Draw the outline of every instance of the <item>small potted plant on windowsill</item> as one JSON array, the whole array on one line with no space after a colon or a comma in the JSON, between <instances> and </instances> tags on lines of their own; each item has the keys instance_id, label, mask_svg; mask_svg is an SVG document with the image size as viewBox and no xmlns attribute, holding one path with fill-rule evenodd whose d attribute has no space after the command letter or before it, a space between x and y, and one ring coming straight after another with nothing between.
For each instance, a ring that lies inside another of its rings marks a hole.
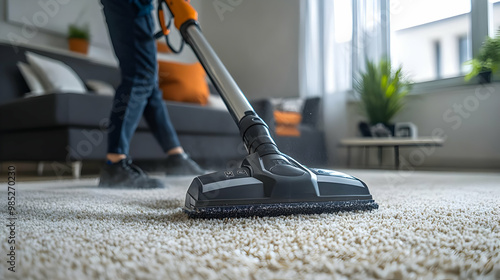
<instances>
[{"instance_id":1,"label":"small potted plant on windowsill","mask_svg":"<svg viewBox=\"0 0 500 280\"><path fill-rule=\"evenodd\" d=\"M394 126L391 122L392 118L400 112L405 106L405 99L411 90L412 84L404 75L401 67L394 69L388 59L382 59L378 64L368 60L366 62L366 69L355 82L354 89L360 101L359 103L361 111L366 117L369 123L367 124L360 124L360 130L364 136L371 136L369 128L381 124L389 129L392 135L394 135Z\"/></svg>"},{"instance_id":2,"label":"small potted plant on windowsill","mask_svg":"<svg viewBox=\"0 0 500 280\"><path fill-rule=\"evenodd\" d=\"M477 75L480 83L490 83L492 74L494 74L499 69L500 63L500 41L499 32L497 32L497 36L494 38L487 38L480 50L479 55L475 58L466 63L471 66L471 72L464 77L467 82Z\"/></svg>"},{"instance_id":3,"label":"small potted plant on windowsill","mask_svg":"<svg viewBox=\"0 0 500 280\"><path fill-rule=\"evenodd\" d=\"M69 25L68 32L68 41L69 49L72 51L84 54L87 54L88 52L90 37L89 27L87 25L83 26L79 26L72 24L73 25Z\"/></svg>"}]
</instances>

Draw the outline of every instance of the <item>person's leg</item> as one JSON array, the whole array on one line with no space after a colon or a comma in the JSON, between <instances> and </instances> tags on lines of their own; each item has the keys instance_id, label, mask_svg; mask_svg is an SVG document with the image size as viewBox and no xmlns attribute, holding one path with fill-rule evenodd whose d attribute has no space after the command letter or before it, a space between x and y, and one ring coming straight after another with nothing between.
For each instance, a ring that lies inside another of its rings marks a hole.
<instances>
[{"instance_id":1,"label":"person's leg","mask_svg":"<svg viewBox=\"0 0 500 280\"><path fill-rule=\"evenodd\" d=\"M153 92L144 111L144 116L153 133L158 141L163 150L167 153L167 155L182 153L184 152L178 139L176 131L171 122L165 105L163 101L161 91L156 87Z\"/></svg>"},{"instance_id":2,"label":"person's leg","mask_svg":"<svg viewBox=\"0 0 500 280\"><path fill-rule=\"evenodd\" d=\"M101 0L115 53L119 61L122 77L122 82L116 92L111 113L108 137L108 151L107 158L110 163L120 163L126 159L128 153L130 140L142 116L146 118L150 127L163 149L169 156L167 160L167 174L203 174L203 170L185 154L179 142L175 130L170 121L167 110L161 98L161 93L158 88L157 73L156 44L153 36L154 32L154 23L150 12L143 12L151 0L139 0L132 3L121 0ZM115 175L105 176L110 177Z\"/></svg>"},{"instance_id":3,"label":"person's leg","mask_svg":"<svg viewBox=\"0 0 500 280\"><path fill-rule=\"evenodd\" d=\"M161 147L167 155L175 154L179 154L184 152L178 139L175 129L170 120L166 106L162 98L162 93L158 87L158 79L156 75L151 96L149 98L143 114L150 128ZM153 44L152 48L156 48L156 44Z\"/></svg>"},{"instance_id":4,"label":"person's leg","mask_svg":"<svg viewBox=\"0 0 500 280\"><path fill-rule=\"evenodd\" d=\"M138 16L140 11L137 5L124 0L102 0L109 32L115 53L119 61L122 79L121 83L117 89L113 102L108 133L108 160L115 162L128 156L130 140L135 131L154 88L154 84L156 80L156 56L150 15Z\"/></svg>"},{"instance_id":5,"label":"person's leg","mask_svg":"<svg viewBox=\"0 0 500 280\"><path fill-rule=\"evenodd\" d=\"M122 81L116 91L110 116L110 124L108 130L108 146L107 163L101 170L99 186L103 187L136 188L159 188L164 186L159 180L150 178L128 158L130 140L142 116L147 103L153 91L156 72L156 61L152 61L150 56L155 54L155 50L144 48L144 42L151 41L150 24L146 17L140 15L140 10L136 4L121 0L102 0L103 8L111 39L115 53L119 61Z\"/></svg>"},{"instance_id":6,"label":"person's leg","mask_svg":"<svg viewBox=\"0 0 500 280\"><path fill-rule=\"evenodd\" d=\"M143 114L158 142L164 151L168 156L165 167L167 175L196 175L203 174L206 172L185 153L179 142L177 134L170 120L166 106L162 98L162 93L158 87L158 83L156 51L156 44L154 39L144 42L144 48L150 50L154 50L153 55L150 56L153 60L155 64L155 69L154 82L150 84L153 86L152 91L145 108ZM150 34L154 34L154 25L152 17L148 16L146 19L151 30Z\"/></svg>"},{"instance_id":7,"label":"person's leg","mask_svg":"<svg viewBox=\"0 0 500 280\"><path fill-rule=\"evenodd\" d=\"M197 175L206 173L202 168L185 154L183 149L180 145L176 132L170 121L164 102L163 103L161 92L158 87L155 87L154 91L149 100L144 111L144 115L156 138L168 156L166 163L165 170L167 175Z\"/></svg>"}]
</instances>

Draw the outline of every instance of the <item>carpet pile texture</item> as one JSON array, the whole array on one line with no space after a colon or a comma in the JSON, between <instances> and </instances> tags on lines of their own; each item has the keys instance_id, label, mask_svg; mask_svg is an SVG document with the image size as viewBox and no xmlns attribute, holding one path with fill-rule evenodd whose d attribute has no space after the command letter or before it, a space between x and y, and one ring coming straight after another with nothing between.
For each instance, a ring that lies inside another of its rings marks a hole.
<instances>
[{"instance_id":1,"label":"carpet pile texture","mask_svg":"<svg viewBox=\"0 0 500 280\"><path fill-rule=\"evenodd\" d=\"M113 190L97 188L97 180L89 180L17 183L16 272L9 271L6 262L8 227L2 226L0 245L2 249L0 279L472 279L500 279L500 175L484 173L365 171L353 170L348 173L364 179L380 207L377 211L280 217L213 220L191 220L182 211L185 192L192 178L184 177L164 179L168 186L165 190ZM5 189L0 196L2 215L6 217L7 193Z\"/></svg>"}]
</instances>

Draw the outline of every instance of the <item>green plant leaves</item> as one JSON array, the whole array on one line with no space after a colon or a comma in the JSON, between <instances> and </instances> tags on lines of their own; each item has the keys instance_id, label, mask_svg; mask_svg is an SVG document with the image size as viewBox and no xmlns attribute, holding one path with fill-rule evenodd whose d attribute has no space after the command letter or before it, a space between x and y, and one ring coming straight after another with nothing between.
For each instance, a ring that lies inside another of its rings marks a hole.
<instances>
[{"instance_id":1,"label":"green plant leaves","mask_svg":"<svg viewBox=\"0 0 500 280\"><path fill-rule=\"evenodd\" d=\"M401 67L393 70L390 60L383 59L377 64L366 59L366 71L360 74L359 78L355 80L354 88L360 100L360 108L371 124L381 123L388 124L393 117L402 110L405 104L404 100L410 91L412 86L410 81L408 81L404 75Z\"/></svg>"},{"instance_id":2,"label":"green plant leaves","mask_svg":"<svg viewBox=\"0 0 500 280\"><path fill-rule=\"evenodd\" d=\"M482 72L492 71L490 72L494 73L497 71L500 65L500 30L498 30L495 38L487 37L482 46L477 57L465 63L467 65L471 65L471 71L465 76L465 80L468 81Z\"/></svg>"},{"instance_id":3,"label":"green plant leaves","mask_svg":"<svg viewBox=\"0 0 500 280\"><path fill-rule=\"evenodd\" d=\"M76 38L81 39L90 40L90 34L89 27L86 25L81 27L71 24L73 25L69 25L68 30L68 38Z\"/></svg>"}]
</instances>

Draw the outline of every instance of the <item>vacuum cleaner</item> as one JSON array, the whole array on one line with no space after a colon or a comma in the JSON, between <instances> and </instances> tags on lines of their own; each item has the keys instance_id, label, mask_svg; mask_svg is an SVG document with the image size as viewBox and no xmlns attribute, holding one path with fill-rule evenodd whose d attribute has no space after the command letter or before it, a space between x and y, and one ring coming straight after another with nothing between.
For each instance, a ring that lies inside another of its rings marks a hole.
<instances>
[{"instance_id":1,"label":"vacuum cleaner","mask_svg":"<svg viewBox=\"0 0 500 280\"><path fill-rule=\"evenodd\" d=\"M176 53L181 51L185 40L190 46L221 96L237 126L248 153L242 162L241 167L200 176L194 178L186 194L184 211L192 218L215 218L288 215L297 214L315 214L345 211L378 209L378 205L373 199L366 184L355 177L331 170L308 168L280 151L270 133L268 126L256 113L248 101L201 32L197 13L187 0L161 0L158 5L158 18L162 30L155 37L166 36L167 45ZM183 38L182 45L177 50L171 47L168 37L172 20ZM166 25L164 10L165 3L171 16Z\"/></svg>"}]
</instances>

